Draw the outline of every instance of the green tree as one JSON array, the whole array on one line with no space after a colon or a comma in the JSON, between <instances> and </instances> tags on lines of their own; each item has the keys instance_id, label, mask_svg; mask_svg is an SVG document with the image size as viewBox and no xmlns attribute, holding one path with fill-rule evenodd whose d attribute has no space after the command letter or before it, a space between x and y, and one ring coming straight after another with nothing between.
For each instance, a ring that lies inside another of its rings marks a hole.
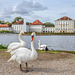
<instances>
[{"instance_id":1,"label":"green tree","mask_svg":"<svg viewBox=\"0 0 75 75\"><path fill-rule=\"evenodd\" d=\"M0 24L5 24L5 22L0 20Z\"/></svg>"},{"instance_id":2,"label":"green tree","mask_svg":"<svg viewBox=\"0 0 75 75\"><path fill-rule=\"evenodd\" d=\"M16 22L17 21L19 21L19 19L22 19L23 22L23 18L19 17L17 17L13 20L12 24Z\"/></svg>"},{"instance_id":3,"label":"green tree","mask_svg":"<svg viewBox=\"0 0 75 75\"><path fill-rule=\"evenodd\" d=\"M26 21L26 25L29 25L31 23L27 22Z\"/></svg>"},{"instance_id":4,"label":"green tree","mask_svg":"<svg viewBox=\"0 0 75 75\"><path fill-rule=\"evenodd\" d=\"M43 24L47 27L55 27L55 25L53 23L47 22Z\"/></svg>"},{"instance_id":5,"label":"green tree","mask_svg":"<svg viewBox=\"0 0 75 75\"><path fill-rule=\"evenodd\" d=\"M4 23L8 24L11 28L12 24L13 23L9 23L8 21Z\"/></svg>"}]
</instances>

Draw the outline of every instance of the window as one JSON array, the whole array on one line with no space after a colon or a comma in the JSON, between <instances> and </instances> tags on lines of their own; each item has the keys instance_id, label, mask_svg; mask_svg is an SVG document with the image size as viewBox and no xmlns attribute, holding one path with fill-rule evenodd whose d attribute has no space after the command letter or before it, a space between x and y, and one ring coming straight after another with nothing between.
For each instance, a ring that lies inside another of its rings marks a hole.
<instances>
[{"instance_id":1,"label":"window","mask_svg":"<svg viewBox=\"0 0 75 75\"><path fill-rule=\"evenodd\" d=\"M65 27L65 24L63 24L63 27Z\"/></svg>"}]
</instances>

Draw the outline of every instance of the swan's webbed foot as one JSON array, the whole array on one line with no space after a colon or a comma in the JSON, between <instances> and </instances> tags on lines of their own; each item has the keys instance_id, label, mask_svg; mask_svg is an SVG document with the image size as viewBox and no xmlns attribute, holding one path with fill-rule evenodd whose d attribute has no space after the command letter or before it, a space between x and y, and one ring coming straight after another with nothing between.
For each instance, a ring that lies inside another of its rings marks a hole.
<instances>
[{"instance_id":1,"label":"swan's webbed foot","mask_svg":"<svg viewBox=\"0 0 75 75\"><path fill-rule=\"evenodd\" d=\"M26 72L29 72L30 70L27 66L25 69Z\"/></svg>"},{"instance_id":2,"label":"swan's webbed foot","mask_svg":"<svg viewBox=\"0 0 75 75\"><path fill-rule=\"evenodd\" d=\"M21 71L26 73L30 71L27 69L24 70L21 70Z\"/></svg>"},{"instance_id":3,"label":"swan's webbed foot","mask_svg":"<svg viewBox=\"0 0 75 75\"><path fill-rule=\"evenodd\" d=\"M29 69L24 70L27 72L29 72Z\"/></svg>"}]
</instances>

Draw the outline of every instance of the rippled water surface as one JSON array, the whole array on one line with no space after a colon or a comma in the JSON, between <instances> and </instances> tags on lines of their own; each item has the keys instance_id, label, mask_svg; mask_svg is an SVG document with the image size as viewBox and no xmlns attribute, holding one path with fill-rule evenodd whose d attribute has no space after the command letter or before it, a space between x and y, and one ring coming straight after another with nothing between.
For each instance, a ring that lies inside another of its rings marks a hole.
<instances>
[{"instance_id":1,"label":"rippled water surface","mask_svg":"<svg viewBox=\"0 0 75 75\"><path fill-rule=\"evenodd\" d=\"M75 35L52 35L48 36L36 36L34 42L35 49L36 48L38 48L38 40L40 40L41 44L46 44L47 45L49 49L60 50L68 50L75 51ZM0 34L0 44L7 45L11 43L12 42L19 42L18 35L19 34ZM28 48L32 47L30 46L31 44L31 36L24 36L24 34L21 38L26 42Z\"/></svg>"}]
</instances>

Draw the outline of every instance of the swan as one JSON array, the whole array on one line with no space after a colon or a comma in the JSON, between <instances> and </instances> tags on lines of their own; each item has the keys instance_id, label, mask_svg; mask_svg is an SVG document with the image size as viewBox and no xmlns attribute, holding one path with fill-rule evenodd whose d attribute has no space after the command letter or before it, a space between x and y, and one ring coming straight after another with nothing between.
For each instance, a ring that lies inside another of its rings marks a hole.
<instances>
[{"instance_id":1,"label":"swan","mask_svg":"<svg viewBox=\"0 0 75 75\"><path fill-rule=\"evenodd\" d=\"M26 36L26 34L23 29L19 34L19 39L20 43L18 42L14 42L9 44L8 49L7 53L8 52L10 52L20 47L26 47L26 43L21 39L21 35L25 34Z\"/></svg>"},{"instance_id":2,"label":"swan","mask_svg":"<svg viewBox=\"0 0 75 75\"><path fill-rule=\"evenodd\" d=\"M38 48L38 49L42 50L46 50L44 49L48 46L44 44L42 45L40 45L40 41L39 39Z\"/></svg>"},{"instance_id":3,"label":"swan","mask_svg":"<svg viewBox=\"0 0 75 75\"><path fill-rule=\"evenodd\" d=\"M16 51L13 55L8 61L8 62L13 61L17 61L18 62L20 66L20 70L22 71L22 63L24 62L26 65L26 72L28 72L29 71L28 66L28 64L27 63L36 59L37 59L38 55L36 50L35 49L33 44L34 38L35 33L33 32L31 35L31 50L27 48L21 47L17 49L16 50Z\"/></svg>"}]
</instances>

